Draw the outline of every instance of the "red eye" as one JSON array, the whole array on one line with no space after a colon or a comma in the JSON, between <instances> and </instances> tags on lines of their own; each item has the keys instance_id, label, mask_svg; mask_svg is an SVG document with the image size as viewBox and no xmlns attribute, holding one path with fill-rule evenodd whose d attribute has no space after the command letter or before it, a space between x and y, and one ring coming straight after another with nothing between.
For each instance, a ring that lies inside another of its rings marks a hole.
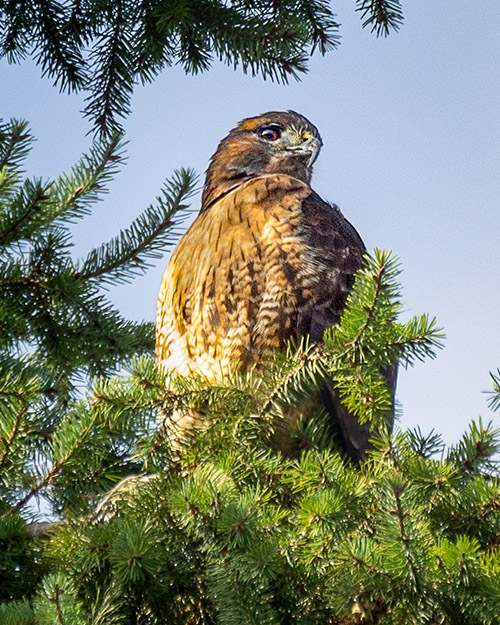
<instances>
[{"instance_id":1,"label":"red eye","mask_svg":"<svg viewBox=\"0 0 500 625\"><path fill-rule=\"evenodd\" d=\"M277 141L281 136L281 129L276 126L271 126L265 128L261 130L260 135L265 140L272 142Z\"/></svg>"}]
</instances>

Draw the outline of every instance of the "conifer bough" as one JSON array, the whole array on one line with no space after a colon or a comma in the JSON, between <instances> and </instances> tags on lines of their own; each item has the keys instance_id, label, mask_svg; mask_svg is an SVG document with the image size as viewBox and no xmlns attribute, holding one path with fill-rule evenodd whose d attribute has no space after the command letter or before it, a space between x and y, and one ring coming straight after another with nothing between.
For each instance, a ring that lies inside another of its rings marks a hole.
<instances>
[{"instance_id":1,"label":"conifer bough","mask_svg":"<svg viewBox=\"0 0 500 625\"><path fill-rule=\"evenodd\" d=\"M324 346L315 348L305 340L277 356L266 375L237 373L216 385L194 377L184 378L162 370L152 358L153 325L128 323L110 307L100 288L134 278L167 245L194 183L192 172L181 171L167 182L155 208L148 208L132 227L79 262L71 257L69 222L82 218L101 195L121 156L119 137L94 146L69 173L50 183L24 179L20 169L33 140L24 121L0 125L0 625L354 625L362 623L385 625L497 625L500 612L500 480L498 476L499 431L479 420L447 453L438 434L395 431L376 440L368 461L357 467L345 462L334 445L326 416L320 410L299 429L301 454L286 459L271 449L272 431L287 406L303 406L326 377L333 379L360 420L383 424L387 417L388 394L380 378L380 365L398 360L404 366L434 355L443 335L427 314L402 323L397 260L388 252L375 251L358 274L341 322L325 334ZM210 416L207 428L174 454L168 444L169 413L201 406ZM34 503L41 498L57 520L41 537L31 524L44 518ZM492 406L500 404L500 373L493 374Z\"/></svg>"},{"instance_id":2,"label":"conifer bough","mask_svg":"<svg viewBox=\"0 0 500 625\"><path fill-rule=\"evenodd\" d=\"M217 0L85 0L0 0L0 55L12 62L18 62L32 55L45 74L62 90L88 93L85 115L90 118L97 132L107 134L119 128L119 119L130 113L130 102L135 82L150 82L167 66L178 64L188 73L196 74L209 69L215 58L253 75L261 74L264 79L286 82L307 70L307 59L317 49L322 55L339 44L339 26L329 0L270 0L221 2ZM399 29L403 18L399 0L355 0L354 7L362 14L363 26L369 26L378 35Z\"/></svg>"}]
</instances>

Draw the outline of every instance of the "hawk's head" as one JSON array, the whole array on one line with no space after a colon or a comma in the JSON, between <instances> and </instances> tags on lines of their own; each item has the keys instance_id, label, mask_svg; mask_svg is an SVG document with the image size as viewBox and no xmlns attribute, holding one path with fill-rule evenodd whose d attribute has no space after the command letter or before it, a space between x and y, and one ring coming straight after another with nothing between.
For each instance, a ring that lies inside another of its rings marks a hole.
<instances>
[{"instance_id":1,"label":"hawk's head","mask_svg":"<svg viewBox=\"0 0 500 625\"><path fill-rule=\"evenodd\" d=\"M287 112L269 112L262 115L244 120L221 141L208 169L202 202L202 211L217 199L239 184L260 175L276 173L287 174L309 184L312 172L312 166L322 145L318 129L303 116L293 111Z\"/></svg>"}]
</instances>

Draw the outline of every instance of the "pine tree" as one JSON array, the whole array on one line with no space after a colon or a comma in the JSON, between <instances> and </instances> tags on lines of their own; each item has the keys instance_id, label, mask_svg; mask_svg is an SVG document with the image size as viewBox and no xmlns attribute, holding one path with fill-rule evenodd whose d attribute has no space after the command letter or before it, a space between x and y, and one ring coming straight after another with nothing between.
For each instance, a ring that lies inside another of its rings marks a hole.
<instances>
[{"instance_id":1,"label":"pine tree","mask_svg":"<svg viewBox=\"0 0 500 625\"><path fill-rule=\"evenodd\" d=\"M187 73L197 74L210 68L215 59L254 75L260 74L265 79L287 82L291 77L298 78L307 68L307 59L317 49L322 55L339 44L339 25L328 0L271 0L222 2L216 0L77 0L0 0L0 58L4 56L11 62L18 62L32 55L43 71L63 91L84 91L88 95L85 113L100 133L108 134L119 128L119 120L129 113L134 83L149 83L166 67L179 63ZM355 0L355 9L361 13L364 26L368 26L379 35L399 28L403 20L400 0Z\"/></svg>"},{"instance_id":2,"label":"pine tree","mask_svg":"<svg viewBox=\"0 0 500 625\"><path fill-rule=\"evenodd\" d=\"M438 433L387 431L390 396L378 371L397 357L402 367L434 355L443 336L435 321L424 315L402 323L397 261L391 253L375 251L358 275L341 323L327 332L322 347L303 342L276 356L267 374L235 375L214 387L200 379L176 377L158 368L152 356L152 325L126 322L108 303L101 288L134 278L170 243L195 182L192 171L177 172L165 186L157 202L116 238L77 261L71 256L71 223L84 217L103 194L122 157L123 143L118 136L94 145L72 170L51 183L23 178L22 164L33 141L25 122L12 121L0 127L0 238L1 244L0 359L0 623L8 625L251 624L344 625L352 623L470 625L496 625L500 611L500 484L495 456L500 451L500 432L487 423L473 422L459 444L446 451ZM287 406L308 406L307 399L326 378L334 380L348 406L363 420L378 426L379 433L368 461L355 467L343 458L329 432L327 416L319 412L304 420L298 434L301 454L286 459L272 449L273 432ZM209 414L208 426L179 450L169 448L170 415L177 409L195 406ZM492 407L500 405L499 374L493 374Z\"/></svg>"},{"instance_id":3,"label":"pine tree","mask_svg":"<svg viewBox=\"0 0 500 625\"><path fill-rule=\"evenodd\" d=\"M88 214L92 205L102 197L122 158L123 142L117 134L107 142L93 145L90 150L69 172L50 182L34 179L23 180L21 167L33 140L26 123L14 120L0 126L0 462L1 487L2 544L0 596L3 600L28 594L32 584L37 582L36 555L26 527L14 513L28 509L32 518L34 500L41 501L45 513L56 514L71 505L82 505L92 491L99 491L136 468L127 451L136 433L122 427L113 442L109 432L116 424L96 422L95 416L88 412L84 398L89 383L118 371L133 355L152 354L154 331L151 323L133 323L126 320L110 305L102 291L103 285L126 281L143 272L151 259L157 258L169 243L196 182L193 172L182 170L166 183L159 198L130 227L108 243L91 251L84 260L74 260L71 255L72 242L70 225ZM93 483L89 493L80 485Z\"/></svg>"}]
</instances>

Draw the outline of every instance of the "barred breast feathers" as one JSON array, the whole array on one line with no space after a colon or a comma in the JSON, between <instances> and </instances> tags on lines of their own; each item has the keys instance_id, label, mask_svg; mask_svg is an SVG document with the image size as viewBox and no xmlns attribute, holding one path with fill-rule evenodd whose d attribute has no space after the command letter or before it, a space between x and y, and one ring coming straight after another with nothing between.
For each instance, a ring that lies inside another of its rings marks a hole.
<instances>
[{"instance_id":1,"label":"barred breast feathers","mask_svg":"<svg viewBox=\"0 0 500 625\"><path fill-rule=\"evenodd\" d=\"M272 174L257 177L242 184L222 197L200 214L177 246L164 274L158 302L157 321L157 356L164 366L184 375L196 372L214 380L228 373L236 359L244 369L255 361L258 351L267 353L282 346L284 337L280 335L279 323L287 324L281 318L293 304L293 295L286 286L290 277L284 274L292 271L282 259L295 259L295 265L300 265L297 255L301 253L304 243L300 240L301 201L312 192L308 185L287 175Z\"/></svg>"}]
</instances>

